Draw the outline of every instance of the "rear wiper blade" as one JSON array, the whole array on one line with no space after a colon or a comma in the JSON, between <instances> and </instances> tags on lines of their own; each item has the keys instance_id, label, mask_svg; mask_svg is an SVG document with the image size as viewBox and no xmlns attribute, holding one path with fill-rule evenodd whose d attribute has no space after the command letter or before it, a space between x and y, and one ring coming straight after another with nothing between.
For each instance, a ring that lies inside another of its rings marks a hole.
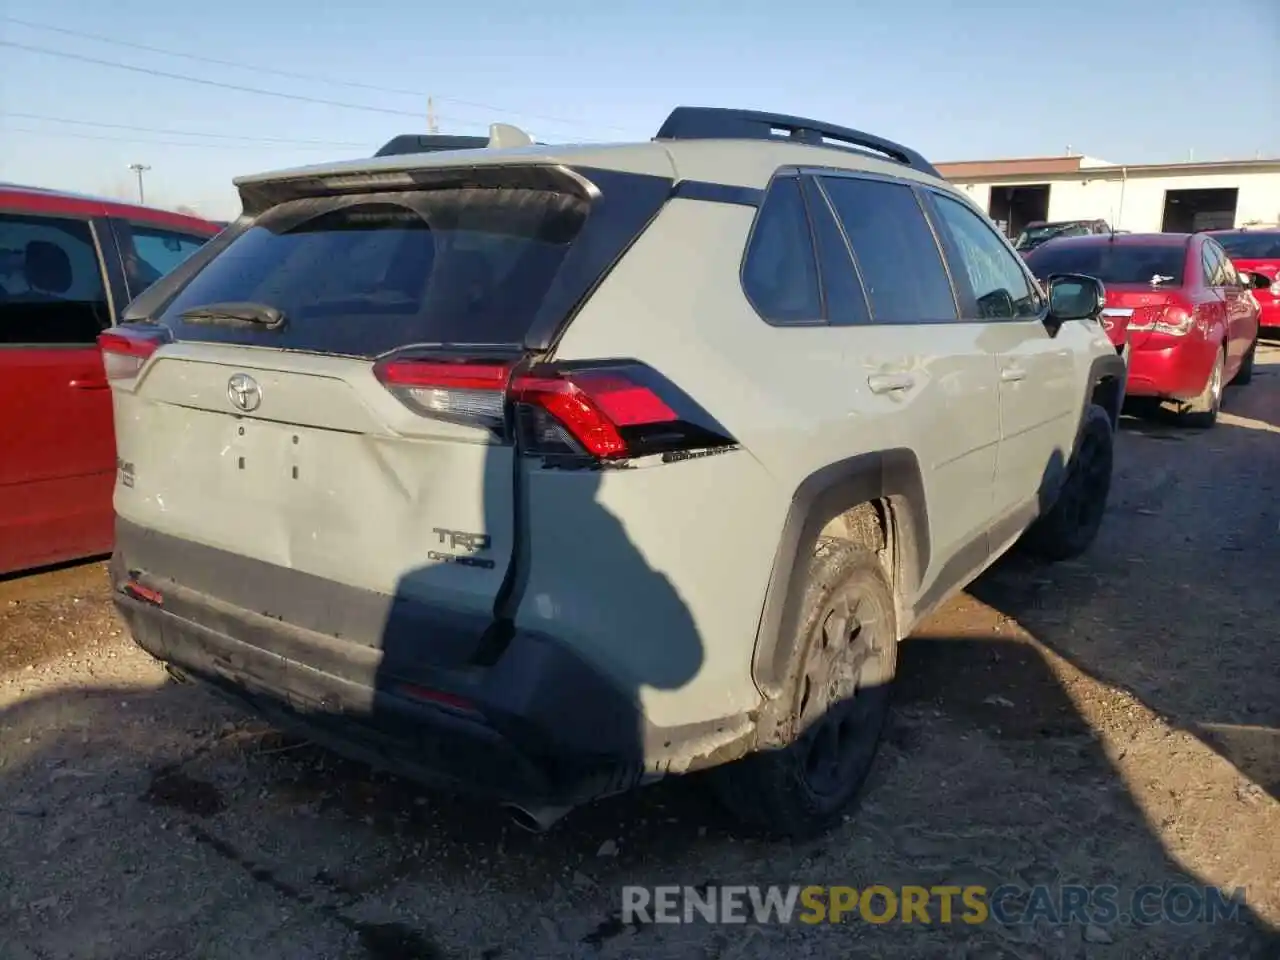
<instances>
[{"instance_id":1,"label":"rear wiper blade","mask_svg":"<svg viewBox=\"0 0 1280 960\"><path fill-rule=\"evenodd\" d=\"M286 323L286 316L283 311L270 305L256 302L224 302L201 305L187 309L180 314L181 319L193 323L240 326L260 326L269 329L278 329Z\"/></svg>"}]
</instances>

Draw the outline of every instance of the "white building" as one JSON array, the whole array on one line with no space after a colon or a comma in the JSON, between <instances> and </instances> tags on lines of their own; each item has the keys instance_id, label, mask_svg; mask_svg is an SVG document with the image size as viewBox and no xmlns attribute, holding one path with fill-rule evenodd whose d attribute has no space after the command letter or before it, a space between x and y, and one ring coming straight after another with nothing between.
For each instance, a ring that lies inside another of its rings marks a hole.
<instances>
[{"instance_id":1,"label":"white building","mask_svg":"<svg viewBox=\"0 0 1280 960\"><path fill-rule=\"evenodd\" d=\"M1135 232L1187 232L1192 230L1280 224L1280 159L1220 162L1122 165L1083 156L944 163L936 165L943 176L966 191L1012 237L1030 221L1102 219L1115 228Z\"/></svg>"}]
</instances>

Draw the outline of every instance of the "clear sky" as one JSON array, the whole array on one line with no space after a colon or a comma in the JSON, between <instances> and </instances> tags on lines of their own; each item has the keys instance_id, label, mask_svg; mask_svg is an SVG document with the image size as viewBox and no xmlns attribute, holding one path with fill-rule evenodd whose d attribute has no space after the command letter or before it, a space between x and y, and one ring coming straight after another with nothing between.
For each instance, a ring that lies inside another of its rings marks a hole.
<instances>
[{"instance_id":1,"label":"clear sky","mask_svg":"<svg viewBox=\"0 0 1280 960\"><path fill-rule=\"evenodd\" d=\"M441 133L481 133L495 120L516 123L545 142L650 138L673 105L737 106L806 115L860 128L909 144L936 161L1082 153L1120 163L1280 156L1280 2L1276 0L1003 0L684 0L489 0L485 2L374 0L328 5L310 0L222 0L200 4L156 0L0 0L0 179L127 197L137 196L130 163L145 163L147 202L188 205L209 216L231 217L240 209L230 179L242 173L369 154L394 134L426 130L427 95L433 95ZM227 89L108 64L363 106L356 109Z\"/></svg>"}]
</instances>

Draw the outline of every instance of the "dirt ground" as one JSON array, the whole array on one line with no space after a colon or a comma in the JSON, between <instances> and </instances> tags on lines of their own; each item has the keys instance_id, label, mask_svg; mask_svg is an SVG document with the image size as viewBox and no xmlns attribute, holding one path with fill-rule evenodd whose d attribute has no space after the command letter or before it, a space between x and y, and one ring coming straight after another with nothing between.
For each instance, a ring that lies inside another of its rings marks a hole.
<instances>
[{"instance_id":1,"label":"dirt ground","mask_svg":"<svg viewBox=\"0 0 1280 960\"><path fill-rule=\"evenodd\" d=\"M129 643L111 611L101 562L0 582L0 959L223 960L602 957L687 958L881 957L892 958L1280 958L1280 504L1280 349L1270 347L1252 386L1230 390L1220 426L1202 434L1164 423L1125 423L1108 521L1096 547L1081 561L1040 568L1015 555L1000 563L904 645L895 717L860 807L833 836L805 844L768 842L735 833L696 779L676 781L577 811L542 837L521 832L494 809L435 796L281 736L195 687L176 684ZM1205 923L1034 924L624 925L617 918L623 884L1022 884L1113 884L1124 890L1179 881L1246 889L1246 905L1235 920Z\"/></svg>"}]
</instances>

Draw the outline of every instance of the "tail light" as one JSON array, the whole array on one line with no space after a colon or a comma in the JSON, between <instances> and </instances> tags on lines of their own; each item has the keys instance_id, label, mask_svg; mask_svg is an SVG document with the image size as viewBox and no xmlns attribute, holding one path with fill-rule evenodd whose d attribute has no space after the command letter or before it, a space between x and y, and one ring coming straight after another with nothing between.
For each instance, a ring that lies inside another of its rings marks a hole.
<instances>
[{"instance_id":1,"label":"tail light","mask_svg":"<svg viewBox=\"0 0 1280 960\"><path fill-rule=\"evenodd\" d=\"M403 403L420 415L483 426L500 432L505 422L505 394L513 371L510 363L455 362L405 359L394 359L379 363L374 367L375 376Z\"/></svg>"},{"instance_id":2,"label":"tail light","mask_svg":"<svg viewBox=\"0 0 1280 960\"><path fill-rule=\"evenodd\" d=\"M693 400L648 366L632 361L579 364L545 364L526 369L512 362L450 361L398 358L377 363L374 375L411 410L423 416L487 428L502 439L516 442L525 454L550 457L582 457L609 462L643 455L712 448L736 443L726 430Z\"/></svg>"},{"instance_id":3,"label":"tail light","mask_svg":"<svg viewBox=\"0 0 1280 960\"><path fill-rule=\"evenodd\" d=\"M99 334L98 340L103 356L105 374L109 381L127 380L136 377L148 358L162 345L171 339L166 328L150 328L142 329L120 326Z\"/></svg>"},{"instance_id":4,"label":"tail light","mask_svg":"<svg viewBox=\"0 0 1280 960\"><path fill-rule=\"evenodd\" d=\"M1175 336L1183 336L1190 332L1195 322L1194 314L1181 305L1171 304L1162 306L1149 308L1136 311L1128 326L1131 331L1150 331Z\"/></svg>"}]
</instances>

